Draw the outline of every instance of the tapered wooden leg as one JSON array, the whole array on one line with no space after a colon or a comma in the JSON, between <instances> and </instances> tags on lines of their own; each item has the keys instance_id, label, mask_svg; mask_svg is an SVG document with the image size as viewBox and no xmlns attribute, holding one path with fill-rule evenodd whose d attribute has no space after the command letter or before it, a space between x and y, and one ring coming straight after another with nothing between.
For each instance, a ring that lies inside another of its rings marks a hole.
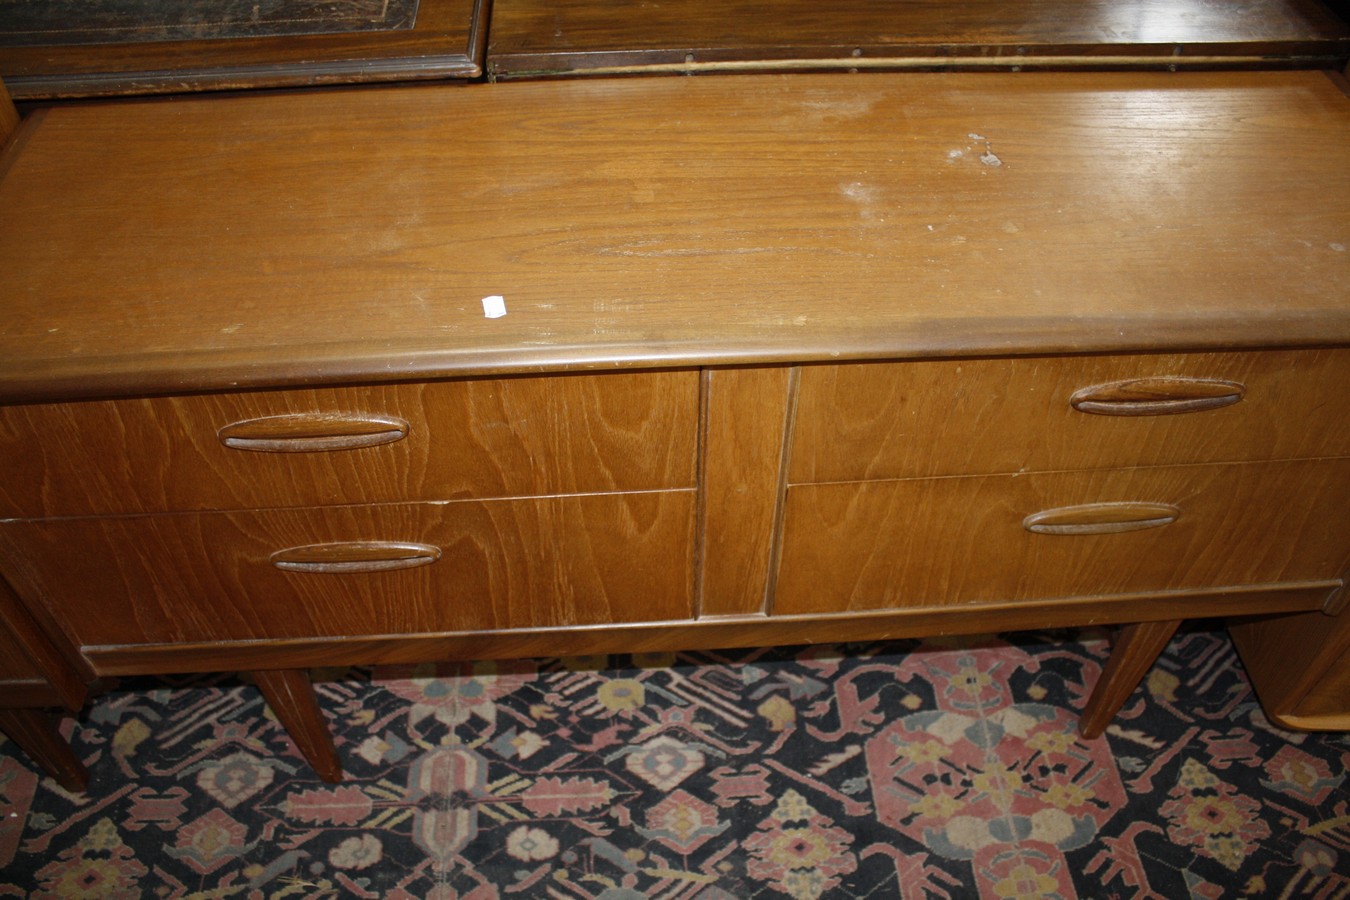
<instances>
[{"instance_id":1,"label":"tapered wooden leg","mask_svg":"<svg viewBox=\"0 0 1350 900\"><path fill-rule=\"evenodd\" d=\"M257 670L251 673L268 704L296 744L301 753L323 780L330 783L340 782L344 774L326 722L319 708L307 671L302 669Z\"/></svg>"},{"instance_id":2,"label":"tapered wooden leg","mask_svg":"<svg viewBox=\"0 0 1350 900\"><path fill-rule=\"evenodd\" d=\"M0 148L6 143L11 135L18 127L20 119L7 88L0 81Z\"/></svg>"},{"instance_id":3,"label":"tapered wooden leg","mask_svg":"<svg viewBox=\"0 0 1350 900\"><path fill-rule=\"evenodd\" d=\"M60 735L55 717L42 710L5 708L0 710L0 730L6 735L65 789L74 792L86 791L89 776L88 772L71 747Z\"/></svg>"},{"instance_id":4,"label":"tapered wooden leg","mask_svg":"<svg viewBox=\"0 0 1350 900\"><path fill-rule=\"evenodd\" d=\"M1083 737L1091 739L1100 736L1155 662L1183 620L1139 623L1123 626L1117 636L1105 668L1080 718L1079 729Z\"/></svg>"}]
</instances>

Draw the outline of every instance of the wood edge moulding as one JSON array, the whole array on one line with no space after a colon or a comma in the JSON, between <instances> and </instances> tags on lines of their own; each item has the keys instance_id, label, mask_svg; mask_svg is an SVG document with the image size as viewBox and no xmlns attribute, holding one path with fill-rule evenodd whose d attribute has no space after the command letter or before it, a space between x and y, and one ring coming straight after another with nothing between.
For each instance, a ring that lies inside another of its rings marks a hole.
<instances>
[{"instance_id":1,"label":"wood edge moulding","mask_svg":"<svg viewBox=\"0 0 1350 900\"><path fill-rule=\"evenodd\" d=\"M61 373L30 369L6 372L0 360L0 404L40 403L310 387L336 387L469 378L622 371L763 367L793 362L805 365L853 362L1156 353L1162 345L1170 352L1328 348L1350 344L1350 308L1313 319L1265 320L1256 317L1205 322L1194 317L1157 317L1144 326L1139 321L1093 320L1084 316L1068 326L1052 319L1028 322L1025 318L972 322L957 335L946 322L918 323L904 333L843 336L841 349L830 349L830 343L804 345L795 352L731 338L725 346L709 348L705 342L656 347L638 344L605 345L551 350L514 348L509 354L496 350L417 353L393 367L355 347L352 355L310 359L306 366L276 366L275 354L262 347L255 354L235 353L227 360L190 352L140 367L117 360L97 359L88 367L64 361ZM28 132L26 119L13 144L21 143ZM0 155L0 179L5 175L6 155Z\"/></svg>"},{"instance_id":2,"label":"wood edge moulding","mask_svg":"<svg viewBox=\"0 0 1350 900\"><path fill-rule=\"evenodd\" d=\"M948 71L955 72L1084 70L1088 71L1147 70L1175 72L1241 69L1303 68L1316 69L1340 65L1345 55L1315 54L1278 56L1209 54L1178 56L1169 55L1170 46L1155 54L1068 54L984 56L934 53L930 54L820 57L816 56L767 57L755 60L706 58L715 52L689 52L684 59L664 61L622 61L622 53L524 54L518 57L507 57L511 67L504 67L500 59L489 58L490 78L498 81L599 76L818 72L825 71ZM620 61L608 62L609 57L620 57ZM593 63L592 56L607 60Z\"/></svg>"},{"instance_id":3,"label":"wood edge moulding","mask_svg":"<svg viewBox=\"0 0 1350 900\"><path fill-rule=\"evenodd\" d=\"M1342 586L1340 580L1233 588L1142 593L1027 602L970 604L821 616L719 616L706 619L615 625L438 634L244 641L168 645L88 646L81 649L99 677L153 672L175 673L348 665L403 664L438 660L586 655L622 647L631 653L924 638L1046 628L1108 626L1138 622L1245 615L1277 610L1290 613L1320 610L1331 592Z\"/></svg>"},{"instance_id":4,"label":"wood edge moulding","mask_svg":"<svg viewBox=\"0 0 1350 900\"><path fill-rule=\"evenodd\" d=\"M1335 731L1339 732L1350 731L1350 714L1338 716L1304 716L1289 714L1267 713L1273 724L1291 731L1300 732L1320 732Z\"/></svg>"}]
</instances>

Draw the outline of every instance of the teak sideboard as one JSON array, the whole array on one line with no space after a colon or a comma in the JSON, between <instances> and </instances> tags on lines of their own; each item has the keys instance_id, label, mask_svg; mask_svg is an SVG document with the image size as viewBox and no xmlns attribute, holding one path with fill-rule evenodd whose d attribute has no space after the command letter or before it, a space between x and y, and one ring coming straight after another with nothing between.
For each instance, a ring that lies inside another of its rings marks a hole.
<instances>
[{"instance_id":1,"label":"teak sideboard","mask_svg":"<svg viewBox=\"0 0 1350 900\"><path fill-rule=\"evenodd\" d=\"M64 703L100 676L226 669L249 671L321 775L341 775L305 673L307 666L884 638L1105 623L1124 625L1082 722L1098 735L1184 618L1340 612L1350 547L1350 102L1336 76L1313 72L808 75L568 81L126 103L41 110L25 120L0 163L0 571L9 630Z\"/></svg>"}]
</instances>

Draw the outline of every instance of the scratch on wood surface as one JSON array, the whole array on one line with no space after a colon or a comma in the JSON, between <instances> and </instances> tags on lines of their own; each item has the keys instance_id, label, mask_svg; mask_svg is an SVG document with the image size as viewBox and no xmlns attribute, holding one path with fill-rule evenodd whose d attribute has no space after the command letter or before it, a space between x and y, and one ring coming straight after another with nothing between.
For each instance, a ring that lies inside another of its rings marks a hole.
<instances>
[{"instance_id":1,"label":"scratch on wood surface","mask_svg":"<svg viewBox=\"0 0 1350 900\"><path fill-rule=\"evenodd\" d=\"M877 188L856 181L840 186L840 192L851 199L863 204L874 204L878 198L879 192Z\"/></svg>"},{"instance_id":2,"label":"scratch on wood surface","mask_svg":"<svg viewBox=\"0 0 1350 900\"><path fill-rule=\"evenodd\" d=\"M884 216L877 215L876 207L881 197L881 190L874 186L855 181L840 186L839 190L841 194L858 204L858 214L866 222L878 221L885 222Z\"/></svg>"},{"instance_id":3,"label":"scratch on wood surface","mask_svg":"<svg viewBox=\"0 0 1350 900\"><path fill-rule=\"evenodd\" d=\"M604 255L647 258L674 257L687 257L773 253L802 248L778 247L723 247L719 248L705 247L696 248L684 247L653 247L647 250L642 244L636 245L598 248L598 252Z\"/></svg>"},{"instance_id":4,"label":"scratch on wood surface","mask_svg":"<svg viewBox=\"0 0 1350 900\"><path fill-rule=\"evenodd\" d=\"M853 119L869 114L875 105L875 98L858 94L841 94L830 91L811 91L803 102L803 107L821 118Z\"/></svg>"}]
</instances>

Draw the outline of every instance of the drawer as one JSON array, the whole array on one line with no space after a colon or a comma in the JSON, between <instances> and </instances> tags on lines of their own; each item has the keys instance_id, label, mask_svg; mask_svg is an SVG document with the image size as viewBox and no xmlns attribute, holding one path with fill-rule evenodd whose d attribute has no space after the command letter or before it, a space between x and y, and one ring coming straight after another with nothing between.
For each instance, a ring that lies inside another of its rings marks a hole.
<instances>
[{"instance_id":1,"label":"drawer","mask_svg":"<svg viewBox=\"0 0 1350 900\"><path fill-rule=\"evenodd\" d=\"M1300 351L963 360L805 367L801 371L795 430L791 444L790 481L800 483L1193 463L1350 456L1350 350Z\"/></svg>"},{"instance_id":2,"label":"drawer","mask_svg":"<svg viewBox=\"0 0 1350 900\"><path fill-rule=\"evenodd\" d=\"M677 491L505 500L78 519L0 523L0 553L8 579L23 596L44 599L52 616L78 645L187 642L529 628L688 618L692 613L694 491Z\"/></svg>"},{"instance_id":3,"label":"drawer","mask_svg":"<svg viewBox=\"0 0 1350 900\"><path fill-rule=\"evenodd\" d=\"M1325 460L920 479L793 486L787 494L783 545L774 609L779 614L831 612L1338 579L1350 553L1350 460Z\"/></svg>"},{"instance_id":4,"label":"drawer","mask_svg":"<svg viewBox=\"0 0 1350 900\"><path fill-rule=\"evenodd\" d=\"M699 397L697 371L536 377L0 407L0 517L20 518L524 496L566 493L686 488L693 485Z\"/></svg>"}]
</instances>

